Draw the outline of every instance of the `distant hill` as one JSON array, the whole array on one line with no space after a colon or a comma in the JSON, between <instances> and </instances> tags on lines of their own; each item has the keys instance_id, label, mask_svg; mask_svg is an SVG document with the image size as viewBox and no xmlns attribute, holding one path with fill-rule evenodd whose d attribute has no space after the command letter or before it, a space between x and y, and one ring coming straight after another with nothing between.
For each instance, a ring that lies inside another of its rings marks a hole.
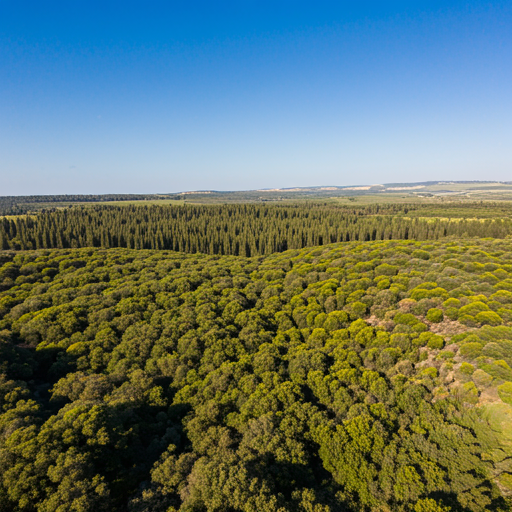
<instances>
[{"instance_id":1,"label":"distant hill","mask_svg":"<svg viewBox=\"0 0 512 512\"><path fill-rule=\"evenodd\" d=\"M462 200L466 199L477 200L512 200L512 181L505 182L491 181L428 181L411 183L366 184L341 186L330 185L306 187L273 188L242 191L227 191L205 190L150 194L41 195L23 196L0 196L0 215L17 215L38 211L42 209L63 207L79 204L104 203L125 204L143 201L158 204L173 204L194 203L202 204L217 203L231 203L309 200L338 200L357 201L359 197L363 202L399 202L415 200Z\"/></svg>"}]
</instances>

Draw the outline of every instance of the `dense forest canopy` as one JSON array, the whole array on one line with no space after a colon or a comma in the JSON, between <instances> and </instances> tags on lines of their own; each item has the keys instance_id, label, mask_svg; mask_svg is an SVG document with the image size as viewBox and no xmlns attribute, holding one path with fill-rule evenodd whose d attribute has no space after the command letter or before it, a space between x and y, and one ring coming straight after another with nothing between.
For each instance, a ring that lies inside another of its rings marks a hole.
<instances>
[{"instance_id":1,"label":"dense forest canopy","mask_svg":"<svg viewBox=\"0 0 512 512\"><path fill-rule=\"evenodd\" d=\"M303 204L278 206L243 204L239 205L131 206L91 206L44 212L37 215L0 219L0 249L30 250L43 248L120 247L135 249L169 249L182 252L250 256L262 255L338 242L401 239L434 240L446 237L483 237L504 238L512 234L512 218L461 218L460 208L446 207L443 218L427 216L436 213L431 206L390 204L348 208L334 205ZM473 217L481 210L485 216L490 207L484 204L474 208ZM426 216L418 216L423 210Z\"/></svg>"},{"instance_id":2,"label":"dense forest canopy","mask_svg":"<svg viewBox=\"0 0 512 512\"><path fill-rule=\"evenodd\" d=\"M512 240L444 240L436 241L378 241L341 243L254 257L175 253L171 251L91 248L0 252L0 510L17 512L110 511L285 512L385 511L446 512L511 511L512 487ZM110 219L118 229L142 210L92 209L86 222L75 226L76 212L57 213L26 224L25 242L43 225L56 230L91 225L92 234ZM168 214L185 210L147 210L146 226ZM271 221L279 225L277 212L269 209ZM202 222L201 209L189 223Z\"/></svg>"}]
</instances>

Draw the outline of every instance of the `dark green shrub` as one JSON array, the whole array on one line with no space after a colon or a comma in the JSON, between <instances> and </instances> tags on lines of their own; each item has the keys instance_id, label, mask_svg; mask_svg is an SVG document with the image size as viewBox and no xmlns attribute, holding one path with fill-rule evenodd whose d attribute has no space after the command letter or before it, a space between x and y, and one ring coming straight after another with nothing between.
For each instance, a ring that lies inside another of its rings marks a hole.
<instances>
[{"instance_id":1,"label":"dark green shrub","mask_svg":"<svg viewBox=\"0 0 512 512\"><path fill-rule=\"evenodd\" d=\"M426 314L430 308L438 307L439 303L439 299L433 298L427 298L421 299L412 307L412 312L416 315L426 315Z\"/></svg>"},{"instance_id":2,"label":"dark green shrub","mask_svg":"<svg viewBox=\"0 0 512 512\"><path fill-rule=\"evenodd\" d=\"M486 272L480 276L480 280L481 280L492 285L496 284L499 280L495 275L489 272Z\"/></svg>"},{"instance_id":3,"label":"dark green shrub","mask_svg":"<svg viewBox=\"0 0 512 512\"><path fill-rule=\"evenodd\" d=\"M328 337L327 333L326 332L323 328L315 328L310 335L308 341L309 344L316 347L323 347Z\"/></svg>"},{"instance_id":4,"label":"dark green shrub","mask_svg":"<svg viewBox=\"0 0 512 512\"><path fill-rule=\"evenodd\" d=\"M417 501L414 507L414 512L450 512L451 508L442 504L442 503L430 498L424 498L426 499L421 499Z\"/></svg>"},{"instance_id":5,"label":"dark green shrub","mask_svg":"<svg viewBox=\"0 0 512 512\"><path fill-rule=\"evenodd\" d=\"M366 304L362 303L363 302L356 301L345 306L345 310L347 311L351 319L355 320L356 319L361 318L365 315L368 308Z\"/></svg>"},{"instance_id":6,"label":"dark green shrub","mask_svg":"<svg viewBox=\"0 0 512 512\"><path fill-rule=\"evenodd\" d=\"M459 353L462 356L471 359L475 359L482 355L482 351L483 347L482 343L476 342L466 342L460 346Z\"/></svg>"},{"instance_id":7,"label":"dark green shrub","mask_svg":"<svg viewBox=\"0 0 512 512\"><path fill-rule=\"evenodd\" d=\"M512 322L512 309L499 308L497 311L497 314L506 322Z\"/></svg>"},{"instance_id":8,"label":"dark green shrub","mask_svg":"<svg viewBox=\"0 0 512 512\"><path fill-rule=\"evenodd\" d=\"M500 302L491 300L487 304L491 310L497 312L502 306L502 304Z\"/></svg>"},{"instance_id":9,"label":"dark green shrub","mask_svg":"<svg viewBox=\"0 0 512 512\"><path fill-rule=\"evenodd\" d=\"M480 388L485 388L491 385L492 381L493 381L493 377L481 369L477 369L472 375L472 378L476 385Z\"/></svg>"},{"instance_id":10,"label":"dark green shrub","mask_svg":"<svg viewBox=\"0 0 512 512\"><path fill-rule=\"evenodd\" d=\"M393 276L397 274L399 270L397 266L386 264L388 263L384 263L376 267L374 271L376 276L381 276L379 275L388 276Z\"/></svg>"},{"instance_id":11,"label":"dark green shrub","mask_svg":"<svg viewBox=\"0 0 512 512\"><path fill-rule=\"evenodd\" d=\"M339 329L343 327L349 321L348 314L344 311L334 311L329 313L326 318L323 325L324 329L330 331L334 331Z\"/></svg>"},{"instance_id":12,"label":"dark green shrub","mask_svg":"<svg viewBox=\"0 0 512 512\"><path fill-rule=\"evenodd\" d=\"M470 315L465 314L463 315L459 315L459 322L469 327L474 327L478 325L478 323L474 317Z\"/></svg>"},{"instance_id":13,"label":"dark green shrub","mask_svg":"<svg viewBox=\"0 0 512 512\"><path fill-rule=\"evenodd\" d=\"M494 378L506 381L512 381L512 370L506 361L502 360L495 360L490 364L484 363L480 365L482 369L494 377Z\"/></svg>"},{"instance_id":14,"label":"dark green shrub","mask_svg":"<svg viewBox=\"0 0 512 512\"><path fill-rule=\"evenodd\" d=\"M379 360L379 366L385 370L391 367L396 363L400 356L401 352L398 348L390 347L385 349L380 353Z\"/></svg>"},{"instance_id":15,"label":"dark green shrub","mask_svg":"<svg viewBox=\"0 0 512 512\"><path fill-rule=\"evenodd\" d=\"M399 333L393 333L390 338L390 345L394 347L400 348L404 352L410 351L411 346L411 338L407 334Z\"/></svg>"},{"instance_id":16,"label":"dark green shrub","mask_svg":"<svg viewBox=\"0 0 512 512\"><path fill-rule=\"evenodd\" d=\"M478 401L478 394L479 396L478 390L473 381L469 381L462 385L462 399L466 402L473 404L476 404Z\"/></svg>"},{"instance_id":17,"label":"dark green shrub","mask_svg":"<svg viewBox=\"0 0 512 512\"><path fill-rule=\"evenodd\" d=\"M430 258L430 253L426 251L420 249L416 249L418 250L413 251L411 256L414 258L418 258L424 260L429 260Z\"/></svg>"},{"instance_id":18,"label":"dark green shrub","mask_svg":"<svg viewBox=\"0 0 512 512\"><path fill-rule=\"evenodd\" d=\"M445 312L446 317L453 321L458 319L459 315L459 311L457 308L453 307L450 307L446 309Z\"/></svg>"}]
</instances>

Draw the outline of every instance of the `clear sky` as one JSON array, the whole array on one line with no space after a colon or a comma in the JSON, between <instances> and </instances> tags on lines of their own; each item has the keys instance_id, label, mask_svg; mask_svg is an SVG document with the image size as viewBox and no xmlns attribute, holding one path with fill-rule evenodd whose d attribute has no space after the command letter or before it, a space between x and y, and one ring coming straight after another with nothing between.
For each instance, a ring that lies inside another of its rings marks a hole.
<instances>
[{"instance_id":1,"label":"clear sky","mask_svg":"<svg viewBox=\"0 0 512 512\"><path fill-rule=\"evenodd\" d=\"M512 2L429 0L344 1L260 0L216 1L0 0L0 195L71 193L157 193L204 189L235 190L278 187L344 185L435 180L512 180Z\"/></svg>"}]
</instances>

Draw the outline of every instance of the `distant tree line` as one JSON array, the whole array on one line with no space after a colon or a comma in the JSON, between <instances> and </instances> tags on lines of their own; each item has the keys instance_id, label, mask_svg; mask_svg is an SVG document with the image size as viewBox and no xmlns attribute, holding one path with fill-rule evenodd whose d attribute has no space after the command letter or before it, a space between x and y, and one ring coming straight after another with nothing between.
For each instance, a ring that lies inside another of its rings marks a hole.
<instances>
[{"instance_id":1,"label":"distant tree line","mask_svg":"<svg viewBox=\"0 0 512 512\"><path fill-rule=\"evenodd\" d=\"M60 195L41 195L19 196L0 196L0 215L15 215L24 214L33 210L33 205L49 203L97 202L151 200L160 199L164 196L166 200L180 198L176 195L132 194L92 194L86 195L74 194L70 195L66 194Z\"/></svg>"},{"instance_id":2,"label":"distant tree line","mask_svg":"<svg viewBox=\"0 0 512 512\"><path fill-rule=\"evenodd\" d=\"M203 205L161 206L149 205L76 207L12 219L5 218L0 221L0 249L26 250L46 248L119 247L134 249L163 249L194 253L253 256L338 242L400 239L433 240L451 236L505 238L512 233L512 219L462 219L409 217L397 216L396 213L407 213L407 208L402 205L373 205L361 208L350 208L328 205L303 205L277 206L241 204L208 206Z\"/></svg>"}]
</instances>

